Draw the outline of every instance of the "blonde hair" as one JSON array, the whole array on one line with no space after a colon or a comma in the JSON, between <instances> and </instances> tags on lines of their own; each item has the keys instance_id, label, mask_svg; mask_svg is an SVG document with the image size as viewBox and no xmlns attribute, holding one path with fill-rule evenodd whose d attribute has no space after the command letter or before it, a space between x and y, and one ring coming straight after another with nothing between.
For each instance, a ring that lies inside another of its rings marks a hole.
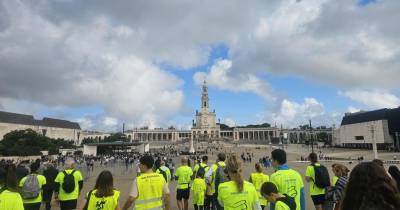
<instances>
[{"instance_id":1,"label":"blonde hair","mask_svg":"<svg viewBox=\"0 0 400 210\"><path fill-rule=\"evenodd\" d=\"M339 174L339 176L348 176L349 170L347 167L341 164L336 164L333 169L335 172Z\"/></svg>"},{"instance_id":2,"label":"blonde hair","mask_svg":"<svg viewBox=\"0 0 400 210\"><path fill-rule=\"evenodd\" d=\"M230 156L229 156L226 162L226 171L229 173L231 180L235 182L239 190L239 192L242 192L244 187L244 181L242 176L242 172L241 163L237 157L236 155L232 155Z\"/></svg>"}]
</instances>

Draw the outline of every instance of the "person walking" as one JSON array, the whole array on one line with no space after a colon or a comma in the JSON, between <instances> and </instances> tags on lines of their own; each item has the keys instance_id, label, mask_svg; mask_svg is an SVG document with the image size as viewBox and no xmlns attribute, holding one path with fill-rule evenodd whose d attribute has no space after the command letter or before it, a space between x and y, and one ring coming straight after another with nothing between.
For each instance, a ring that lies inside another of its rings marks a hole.
<instances>
[{"instance_id":1,"label":"person walking","mask_svg":"<svg viewBox=\"0 0 400 210\"><path fill-rule=\"evenodd\" d=\"M159 174L163 175L164 178L167 184L169 184L171 180L171 172L169 168L165 166L167 165L166 164L164 160L160 160L160 166L156 169L156 173L160 173Z\"/></svg>"},{"instance_id":2,"label":"person walking","mask_svg":"<svg viewBox=\"0 0 400 210\"><path fill-rule=\"evenodd\" d=\"M261 189L261 193L264 198L274 205L275 210L295 210L296 208L296 203L293 198L285 194L283 194L279 193L277 188L276 185L271 182L267 182L262 185Z\"/></svg>"},{"instance_id":3,"label":"person walking","mask_svg":"<svg viewBox=\"0 0 400 210\"><path fill-rule=\"evenodd\" d=\"M291 197L293 197L296 203L296 210L305 210L304 186L301 175L296 171L292 169L286 164L287 160L286 152L281 149L276 149L271 152L272 164L276 171L270 176L270 181L277 186L278 192L282 194L286 194ZM271 209L273 209L275 205L271 204Z\"/></svg>"},{"instance_id":4,"label":"person walking","mask_svg":"<svg viewBox=\"0 0 400 210\"><path fill-rule=\"evenodd\" d=\"M263 173L263 171L260 163L256 163L255 166L256 172L255 172L250 175L249 182L253 184L255 187L256 188L262 210L268 205L268 201L264 198L262 196L260 192L262 184L269 181L269 176Z\"/></svg>"},{"instance_id":5,"label":"person walking","mask_svg":"<svg viewBox=\"0 0 400 210\"><path fill-rule=\"evenodd\" d=\"M207 171L208 173L209 168L208 163L208 156L204 156L201 158L201 162L195 165L193 171L193 179L195 179L198 171L200 171L198 170L204 171L204 176Z\"/></svg>"},{"instance_id":6,"label":"person walking","mask_svg":"<svg viewBox=\"0 0 400 210\"><path fill-rule=\"evenodd\" d=\"M186 157L182 157L181 162L181 166L177 168L177 169L175 173L175 180L177 180L177 188L176 197L178 208L180 210L188 210L188 201L190 194L190 184L191 178L193 174L192 168L188 166L188 158Z\"/></svg>"},{"instance_id":7,"label":"person walking","mask_svg":"<svg viewBox=\"0 0 400 210\"><path fill-rule=\"evenodd\" d=\"M343 196L344 190L346 186L348 181L348 177L349 169L345 166L341 164L335 164L334 168L333 169L335 176L338 178L335 184L331 187L327 188L326 197L326 202L324 206L324 210L330 210L334 209L335 210L339 210L340 204L340 202Z\"/></svg>"},{"instance_id":8,"label":"person walking","mask_svg":"<svg viewBox=\"0 0 400 210\"><path fill-rule=\"evenodd\" d=\"M83 179L82 175L80 171L75 169L75 160L72 158L67 158L65 161L65 170L59 172L55 180L55 199L57 203L59 203L61 210L72 210L77 208L77 200L83 187Z\"/></svg>"},{"instance_id":9,"label":"person walking","mask_svg":"<svg viewBox=\"0 0 400 210\"><path fill-rule=\"evenodd\" d=\"M43 174L46 179L46 185L44 186L43 193L43 202L45 203L46 209L46 210L50 210L51 208L51 203L53 194L55 187L55 178L56 178L58 174L58 170L54 167L53 163L50 162L46 164L46 168L44 169Z\"/></svg>"},{"instance_id":10,"label":"person walking","mask_svg":"<svg viewBox=\"0 0 400 210\"><path fill-rule=\"evenodd\" d=\"M384 168L373 162L362 162L353 168L349 178L340 209L343 210L356 210L396 210L400 209L399 191L391 177L386 172Z\"/></svg>"},{"instance_id":11,"label":"person walking","mask_svg":"<svg viewBox=\"0 0 400 210\"><path fill-rule=\"evenodd\" d=\"M86 205L81 205L80 210L120 210L119 203L120 192L114 189L113 181L113 177L111 171L105 170L100 173L96 181L94 189L89 192L85 198L83 203Z\"/></svg>"},{"instance_id":12,"label":"person walking","mask_svg":"<svg viewBox=\"0 0 400 210\"><path fill-rule=\"evenodd\" d=\"M221 207L225 210L255 210L253 209L260 210L261 208L257 192L254 185L244 180L242 174L242 168L241 163L235 155L232 155L228 157L225 170L231 180L220 184L218 188L218 201Z\"/></svg>"},{"instance_id":13,"label":"person walking","mask_svg":"<svg viewBox=\"0 0 400 210\"><path fill-rule=\"evenodd\" d=\"M218 201L218 189L219 185L227 180L226 174L224 172L226 164L225 163L226 156L224 153L220 153L217 155L217 159L218 158L215 164L213 164L210 172L212 173L211 178L212 180L209 185L212 196L212 209L221 210L223 210Z\"/></svg>"},{"instance_id":14,"label":"person walking","mask_svg":"<svg viewBox=\"0 0 400 210\"><path fill-rule=\"evenodd\" d=\"M39 210L41 205L42 199L43 189L46 184L46 178L42 175L38 174L39 166L40 168L40 163L36 162L33 162L30 167L31 173L20 180L19 186L21 189L21 193L23 200L24 205L24 209L29 210Z\"/></svg>"},{"instance_id":15,"label":"person walking","mask_svg":"<svg viewBox=\"0 0 400 210\"><path fill-rule=\"evenodd\" d=\"M136 210L161 209L170 210L170 192L167 184L165 180L161 174L154 173L153 170L154 160L152 156L148 155L145 155L140 158L139 162L139 166L141 173L133 182L130 193L128 198L124 204L122 210L126 210L130 208L134 203Z\"/></svg>"},{"instance_id":16,"label":"person walking","mask_svg":"<svg viewBox=\"0 0 400 210\"><path fill-rule=\"evenodd\" d=\"M318 162L318 157L316 153L310 153L308 157L308 158L311 163L307 168L306 170L305 177L306 182L310 182L310 194L314 204L316 210L322 210L323 205L325 201L325 189L326 187L330 187L330 181L329 174L326 168Z\"/></svg>"},{"instance_id":17,"label":"person walking","mask_svg":"<svg viewBox=\"0 0 400 210\"><path fill-rule=\"evenodd\" d=\"M18 187L16 172L16 167L13 163L9 165L0 165L0 209L9 210L23 210L24 206L22 198L17 189Z\"/></svg>"},{"instance_id":18,"label":"person walking","mask_svg":"<svg viewBox=\"0 0 400 210\"><path fill-rule=\"evenodd\" d=\"M193 199L194 209L197 210L204 210L204 203L206 191L206 183L204 178L205 172L204 170L198 170L196 174L196 178L194 179L193 184L191 189L193 193Z\"/></svg>"}]
</instances>

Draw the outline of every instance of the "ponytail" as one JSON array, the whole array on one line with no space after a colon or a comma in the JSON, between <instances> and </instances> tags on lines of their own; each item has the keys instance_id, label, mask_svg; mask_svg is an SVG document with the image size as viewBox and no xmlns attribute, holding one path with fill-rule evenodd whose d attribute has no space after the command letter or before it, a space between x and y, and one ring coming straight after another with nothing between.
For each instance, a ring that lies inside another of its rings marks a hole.
<instances>
[{"instance_id":1,"label":"ponytail","mask_svg":"<svg viewBox=\"0 0 400 210\"><path fill-rule=\"evenodd\" d=\"M241 163L236 156L237 155L231 155L228 159L226 165L226 169L230 174L230 176L231 180L235 182L239 190L239 192L242 192L244 188L244 181L242 175Z\"/></svg>"}]
</instances>

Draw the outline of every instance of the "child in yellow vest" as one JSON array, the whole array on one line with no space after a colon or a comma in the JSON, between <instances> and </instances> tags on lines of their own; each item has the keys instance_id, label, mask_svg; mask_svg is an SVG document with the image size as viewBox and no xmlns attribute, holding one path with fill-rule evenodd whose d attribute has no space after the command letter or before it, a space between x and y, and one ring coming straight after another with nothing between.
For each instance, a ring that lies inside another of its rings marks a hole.
<instances>
[{"instance_id":1,"label":"child in yellow vest","mask_svg":"<svg viewBox=\"0 0 400 210\"><path fill-rule=\"evenodd\" d=\"M204 179L204 170L198 170L191 189L193 193L193 202L195 210L204 210L204 201L206 190L206 183Z\"/></svg>"}]
</instances>

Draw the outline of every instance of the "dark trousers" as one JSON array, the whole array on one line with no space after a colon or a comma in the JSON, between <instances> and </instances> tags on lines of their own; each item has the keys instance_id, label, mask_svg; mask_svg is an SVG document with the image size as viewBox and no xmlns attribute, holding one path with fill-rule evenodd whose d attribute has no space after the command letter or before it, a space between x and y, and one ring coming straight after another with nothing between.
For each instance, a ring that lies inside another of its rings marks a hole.
<instances>
[{"instance_id":1,"label":"dark trousers","mask_svg":"<svg viewBox=\"0 0 400 210\"><path fill-rule=\"evenodd\" d=\"M204 208L206 210L213 210L212 206L212 202L213 196L211 195L205 195Z\"/></svg>"},{"instance_id":2,"label":"dark trousers","mask_svg":"<svg viewBox=\"0 0 400 210\"><path fill-rule=\"evenodd\" d=\"M29 204L27 203L22 204L24 205L24 209L27 210L39 210L41 205L41 203L29 203Z\"/></svg>"},{"instance_id":3,"label":"dark trousers","mask_svg":"<svg viewBox=\"0 0 400 210\"><path fill-rule=\"evenodd\" d=\"M53 192L52 190L44 190L43 193L43 202L45 203L46 209L47 210L51 210L51 203Z\"/></svg>"},{"instance_id":4,"label":"dark trousers","mask_svg":"<svg viewBox=\"0 0 400 210\"><path fill-rule=\"evenodd\" d=\"M217 210L224 210L224 209L219 203L217 197L218 199L218 195L216 192L213 196L213 200L212 200L214 208L213 206L213 208Z\"/></svg>"},{"instance_id":5,"label":"dark trousers","mask_svg":"<svg viewBox=\"0 0 400 210\"><path fill-rule=\"evenodd\" d=\"M204 210L204 206L194 205L194 209L197 210Z\"/></svg>"}]
</instances>

